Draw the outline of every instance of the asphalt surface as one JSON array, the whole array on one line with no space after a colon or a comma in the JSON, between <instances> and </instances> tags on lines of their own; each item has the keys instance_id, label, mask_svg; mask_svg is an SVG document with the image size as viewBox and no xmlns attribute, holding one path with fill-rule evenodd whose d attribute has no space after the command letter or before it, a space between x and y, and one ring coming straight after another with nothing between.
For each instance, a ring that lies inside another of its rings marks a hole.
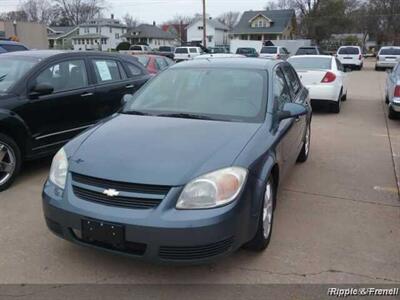
<instances>
[{"instance_id":1,"label":"asphalt surface","mask_svg":"<svg viewBox=\"0 0 400 300\"><path fill-rule=\"evenodd\" d=\"M41 188L47 176L50 163L49 159L28 163L14 186L0 195L0 283L137 283L141 284L190 283L358 283L371 284L376 283L400 284L400 205L398 184L400 173L400 120L392 121L387 119L384 101L384 90L385 72L375 72L369 62L364 70L349 73L350 81L348 100L343 103L342 111L339 115L327 113L322 109L314 110L311 152L309 161L294 168L280 195L270 247L263 254L241 250L231 256L216 263L207 265L184 267L152 265L127 258L77 246L53 236L47 229L42 216L41 199Z\"/></svg>"}]
</instances>

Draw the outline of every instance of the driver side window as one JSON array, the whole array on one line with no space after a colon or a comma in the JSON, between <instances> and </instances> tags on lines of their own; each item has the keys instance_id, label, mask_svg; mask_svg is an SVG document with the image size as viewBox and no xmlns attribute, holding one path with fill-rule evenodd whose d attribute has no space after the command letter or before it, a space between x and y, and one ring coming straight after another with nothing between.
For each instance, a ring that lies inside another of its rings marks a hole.
<instances>
[{"instance_id":1,"label":"driver side window","mask_svg":"<svg viewBox=\"0 0 400 300\"><path fill-rule=\"evenodd\" d=\"M287 103L291 103L291 96L289 88L286 82L285 77L281 69L279 68L278 68L275 73L275 79L273 84L274 96L274 101L276 106L280 111L283 110L283 106Z\"/></svg>"}]
</instances>

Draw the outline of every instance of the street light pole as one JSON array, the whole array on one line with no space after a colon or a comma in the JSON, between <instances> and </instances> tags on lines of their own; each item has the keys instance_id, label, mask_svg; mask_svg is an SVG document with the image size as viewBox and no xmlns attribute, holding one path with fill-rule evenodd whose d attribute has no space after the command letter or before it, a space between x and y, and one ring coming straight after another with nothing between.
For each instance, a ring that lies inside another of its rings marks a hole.
<instances>
[{"instance_id":1,"label":"street light pole","mask_svg":"<svg viewBox=\"0 0 400 300\"><path fill-rule=\"evenodd\" d=\"M207 35L206 26L207 28L206 19L206 0L202 0L203 4L203 45L206 49L207 45Z\"/></svg>"}]
</instances>

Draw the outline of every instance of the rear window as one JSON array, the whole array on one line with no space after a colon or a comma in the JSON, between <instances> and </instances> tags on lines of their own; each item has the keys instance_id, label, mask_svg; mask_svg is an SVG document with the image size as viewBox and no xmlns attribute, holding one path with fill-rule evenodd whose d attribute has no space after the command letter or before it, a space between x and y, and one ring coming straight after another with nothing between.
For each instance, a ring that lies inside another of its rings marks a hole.
<instances>
[{"instance_id":1,"label":"rear window","mask_svg":"<svg viewBox=\"0 0 400 300\"><path fill-rule=\"evenodd\" d=\"M340 48L338 54L352 55L356 55L360 54L360 49L356 47L347 47L343 48Z\"/></svg>"},{"instance_id":2,"label":"rear window","mask_svg":"<svg viewBox=\"0 0 400 300\"><path fill-rule=\"evenodd\" d=\"M319 54L316 48L312 47L306 47L308 48L303 47L305 48L299 48L297 52L296 51L296 55L317 55Z\"/></svg>"},{"instance_id":3,"label":"rear window","mask_svg":"<svg viewBox=\"0 0 400 300\"><path fill-rule=\"evenodd\" d=\"M131 45L130 50L137 51L141 51L142 49L142 47L140 46L132 46Z\"/></svg>"},{"instance_id":4,"label":"rear window","mask_svg":"<svg viewBox=\"0 0 400 300\"><path fill-rule=\"evenodd\" d=\"M159 49L160 52L172 52L172 48L170 47L164 46L160 46Z\"/></svg>"},{"instance_id":5,"label":"rear window","mask_svg":"<svg viewBox=\"0 0 400 300\"><path fill-rule=\"evenodd\" d=\"M175 53L180 54L186 54L188 53L188 49L186 48L177 48L175 51Z\"/></svg>"},{"instance_id":6,"label":"rear window","mask_svg":"<svg viewBox=\"0 0 400 300\"><path fill-rule=\"evenodd\" d=\"M290 58L289 58L288 62L297 70L322 70L331 69L332 61L333 60L329 57L303 57L299 58L294 57Z\"/></svg>"},{"instance_id":7,"label":"rear window","mask_svg":"<svg viewBox=\"0 0 400 300\"><path fill-rule=\"evenodd\" d=\"M4 44L0 44L2 45L0 46L8 52L23 51L29 50L27 48L21 45Z\"/></svg>"},{"instance_id":8,"label":"rear window","mask_svg":"<svg viewBox=\"0 0 400 300\"><path fill-rule=\"evenodd\" d=\"M264 47L261 49L261 53L266 54L276 54L278 49L277 47Z\"/></svg>"},{"instance_id":9,"label":"rear window","mask_svg":"<svg viewBox=\"0 0 400 300\"><path fill-rule=\"evenodd\" d=\"M384 48L386 49L381 49L380 54L381 55L400 55L400 48Z\"/></svg>"},{"instance_id":10,"label":"rear window","mask_svg":"<svg viewBox=\"0 0 400 300\"><path fill-rule=\"evenodd\" d=\"M254 53L257 51L253 48L238 48L237 50L237 54L249 54Z\"/></svg>"}]
</instances>

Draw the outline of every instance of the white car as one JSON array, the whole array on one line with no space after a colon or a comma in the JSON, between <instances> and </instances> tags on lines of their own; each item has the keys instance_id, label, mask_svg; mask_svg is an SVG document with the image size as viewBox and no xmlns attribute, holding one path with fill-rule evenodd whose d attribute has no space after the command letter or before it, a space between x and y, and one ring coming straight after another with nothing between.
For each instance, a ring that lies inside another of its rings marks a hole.
<instances>
[{"instance_id":1,"label":"white car","mask_svg":"<svg viewBox=\"0 0 400 300\"><path fill-rule=\"evenodd\" d=\"M286 60L288 59L290 54L288 50L284 47L274 46L265 46L261 49L259 57L261 58L278 59Z\"/></svg>"},{"instance_id":2,"label":"white car","mask_svg":"<svg viewBox=\"0 0 400 300\"><path fill-rule=\"evenodd\" d=\"M400 115L400 63L398 63L391 72L388 72L388 76L386 82L386 102L388 105L389 117L390 119L394 119Z\"/></svg>"},{"instance_id":3,"label":"white car","mask_svg":"<svg viewBox=\"0 0 400 300\"><path fill-rule=\"evenodd\" d=\"M344 68L338 59L332 56L322 55L306 55L302 56L294 56L288 59L288 61L296 70L304 86L308 87L310 94L310 99L313 101L323 101L329 103L331 112L339 113L341 108L341 102L347 100L347 75Z\"/></svg>"},{"instance_id":4,"label":"white car","mask_svg":"<svg viewBox=\"0 0 400 300\"><path fill-rule=\"evenodd\" d=\"M364 58L361 47L357 46L343 46L338 49L336 56L340 62L345 68L347 67L356 69L361 70L363 66L364 60Z\"/></svg>"},{"instance_id":5,"label":"white car","mask_svg":"<svg viewBox=\"0 0 400 300\"><path fill-rule=\"evenodd\" d=\"M203 50L199 47L177 47L175 50L174 56L174 60L177 62L189 60L191 60L200 55L203 54Z\"/></svg>"},{"instance_id":6,"label":"white car","mask_svg":"<svg viewBox=\"0 0 400 300\"><path fill-rule=\"evenodd\" d=\"M198 56L194 58L195 60L206 59L212 59L229 58L244 58L247 56L236 54L223 53L220 53L216 54L205 54Z\"/></svg>"},{"instance_id":7,"label":"white car","mask_svg":"<svg viewBox=\"0 0 400 300\"><path fill-rule=\"evenodd\" d=\"M377 59L375 69L377 71L388 68L393 68L399 61L400 63L400 47L382 47L379 52L377 56Z\"/></svg>"}]
</instances>

